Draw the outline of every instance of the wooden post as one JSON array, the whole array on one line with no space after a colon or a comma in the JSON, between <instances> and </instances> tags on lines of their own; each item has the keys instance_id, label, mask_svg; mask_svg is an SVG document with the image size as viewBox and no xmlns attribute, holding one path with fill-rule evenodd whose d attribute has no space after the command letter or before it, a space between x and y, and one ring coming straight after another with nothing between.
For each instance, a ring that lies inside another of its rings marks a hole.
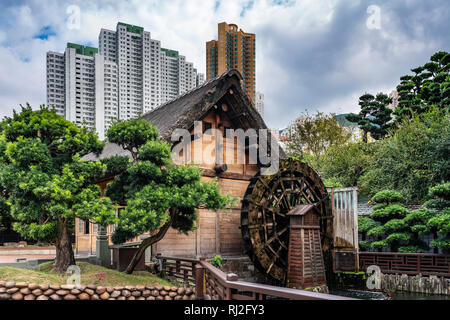
<instances>
[{"instance_id":1,"label":"wooden post","mask_svg":"<svg viewBox=\"0 0 450 320\"><path fill-rule=\"evenodd\" d=\"M199 263L195 265L195 275L196 289L195 287L196 293L196 298L199 300L204 300L204 274L204 270L203 266ZM200 261L205 261L205 259L201 257Z\"/></svg>"},{"instance_id":2,"label":"wooden post","mask_svg":"<svg viewBox=\"0 0 450 320\"><path fill-rule=\"evenodd\" d=\"M224 294L224 300L232 300L232 289L229 287L225 287ZM233 273L229 273L228 275L227 273L226 280L229 281L238 281L238 277L237 275Z\"/></svg>"}]
</instances>

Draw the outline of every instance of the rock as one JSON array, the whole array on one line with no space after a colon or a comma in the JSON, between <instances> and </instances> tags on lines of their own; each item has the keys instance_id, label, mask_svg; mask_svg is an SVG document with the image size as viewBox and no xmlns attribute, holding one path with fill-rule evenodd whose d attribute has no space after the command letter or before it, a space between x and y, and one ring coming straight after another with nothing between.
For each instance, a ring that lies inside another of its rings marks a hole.
<instances>
[{"instance_id":1,"label":"rock","mask_svg":"<svg viewBox=\"0 0 450 320\"><path fill-rule=\"evenodd\" d=\"M135 300L137 299L133 296L131 296L126 299L128 300Z\"/></svg>"},{"instance_id":2,"label":"rock","mask_svg":"<svg viewBox=\"0 0 450 320\"><path fill-rule=\"evenodd\" d=\"M170 296L168 297L174 298L177 294L177 293L172 291L171 292L170 291L168 295Z\"/></svg>"},{"instance_id":3,"label":"rock","mask_svg":"<svg viewBox=\"0 0 450 320\"><path fill-rule=\"evenodd\" d=\"M145 290L145 286L139 285L137 285L136 288L136 290L140 291L144 291Z\"/></svg>"},{"instance_id":4,"label":"rock","mask_svg":"<svg viewBox=\"0 0 450 320\"><path fill-rule=\"evenodd\" d=\"M6 282L4 281L0 281L0 287L4 287L6 284Z\"/></svg>"},{"instance_id":5,"label":"rock","mask_svg":"<svg viewBox=\"0 0 450 320\"><path fill-rule=\"evenodd\" d=\"M164 297L159 295L159 296L156 297L156 300L164 300Z\"/></svg>"},{"instance_id":6,"label":"rock","mask_svg":"<svg viewBox=\"0 0 450 320\"><path fill-rule=\"evenodd\" d=\"M49 300L49 298L48 297L44 295L41 295L37 297L36 300Z\"/></svg>"},{"instance_id":7,"label":"rock","mask_svg":"<svg viewBox=\"0 0 450 320\"><path fill-rule=\"evenodd\" d=\"M44 293L44 295L49 296L53 294L54 292L54 290L50 289L46 290Z\"/></svg>"},{"instance_id":8,"label":"rock","mask_svg":"<svg viewBox=\"0 0 450 320\"><path fill-rule=\"evenodd\" d=\"M10 294L13 294L19 291L19 288L15 288L17 287L8 289L7 290L6 292Z\"/></svg>"},{"instance_id":9,"label":"rock","mask_svg":"<svg viewBox=\"0 0 450 320\"><path fill-rule=\"evenodd\" d=\"M49 289L49 285L45 284L41 284L43 285L39 285L39 289L40 289L45 292L45 291Z\"/></svg>"},{"instance_id":10,"label":"rock","mask_svg":"<svg viewBox=\"0 0 450 320\"><path fill-rule=\"evenodd\" d=\"M96 290L97 288L97 286L93 284L90 284L86 287L93 290Z\"/></svg>"},{"instance_id":11,"label":"rock","mask_svg":"<svg viewBox=\"0 0 450 320\"><path fill-rule=\"evenodd\" d=\"M146 298L141 296L136 299L137 300L146 300Z\"/></svg>"},{"instance_id":12,"label":"rock","mask_svg":"<svg viewBox=\"0 0 450 320\"><path fill-rule=\"evenodd\" d=\"M136 290L135 286L125 286L125 289L131 291L132 291Z\"/></svg>"},{"instance_id":13,"label":"rock","mask_svg":"<svg viewBox=\"0 0 450 320\"><path fill-rule=\"evenodd\" d=\"M137 297L141 296L141 292L139 291L133 291L132 294L132 296Z\"/></svg>"},{"instance_id":14,"label":"rock","mask_svg":"<svg viewBox=\"0 0 450 320\"><path fill-rule=\"evenodd\" d=\"M106 288L101 286L98 286L96 290L95 291L96 293L100 295L104 293L105 291L106 293Z\"/></svg>"},{"instance_id":15,"label":"rock","mask_svg":"<svg viewBox=\"0 0 450 320\"><path fill-rule=\"evenodd\" d=\"M2 287L0 287L0 294L6 293L6 288Z\"/></svg>"},{"instance_id":16,"label":"rock","mask_svg":"<svg viewBox=\"0 0 450 320\"><path fill-rule=\"evenodd\" d=\"M86 293L82 292L84 293L82 293L77 297L81 300L90 300L90 295Z\"/></svg>"},{"instance_id":17,"label":"rock","mask_svg":"<svg viewBox=\"0 0 450 320\"><path fill-rule=\"evenodd\" d=\"M120 296L115 300L126 300L126 297L122 296Z\"/></svg>"},{"instance_id":18,"label":"rock","mask_svg":"<svg viewBox=\"0 0 450 320\"><path fill-rule=\"evenodd\" d=\"M170 291L176 292L178 288L174 286L170 288Z\"/></svg>"},{"instance_id":19,"label":"rock","mask_svg":"<svg viewBox=\"0 0 450 320\"><path fill-rule=\"evenodd\" d=\"M0 300L9 300L11 296L11 295L7 293L2 293L4 294L0 294Z\"/></svg>"},{"instance_id":20,"label":"rock","mask_svg":"<svg viewBox=\"0 0 450 320\"><path fill-rule=\"evenodd\" d=\"M182 300L190 300L190 297L188 295L184 295L182 298Z\"/></svg>"},{"instance_id":21,"label":"rock","mask_svg":"<svg viewBox=\"0 0 450 320\"><path fill-rule=\"evenodd\" d=\"M82 292L78 289L72 289L70 292L71 294L76 295L80 294Z\"/></svg>"},{"instance_id":22,"label":"rock","mask_svg":"<svg viewBox=\"0 0 450 320\"><path fill-rule=\"evenodd\" d=\"M63 289L56 291L56 294L60 296L62 296L66 295L70 293L70 291L66 290L61 290Z\"/></svg>"},{"instance_id":23,"label":"rock","mask_svg":"<svg viewBox=\"0 0 450 320\"><path fill-rule=\"evenodd\" d=\"M155 297L154 296L150 296L145 299L147 300L155 300Z\"/></svg>"},{"instance_id":24,"label":"rock","mask_svg":"<svg viewBox=\"0 0 450 320\"><path fill-rule=\"evenodd\" d=\"M23 288L28 287L28 283L26 282L17 282L15 286L15 287L19 288Z\"/></svg>"},{"instance_id":25,"label":"rock","mask_svg":"<svg viewBox=\"0 0 450 320\"><path fill-rule=\"evenodd\" d=\"M49 288L55 290L56 291L61 289L60 285L50 285Z\"/></svg>"},{"instance_id":26,"label":"rock","mask_svg":"<svg viewBox=\"0 0 450 320\"><path fill-rule=\"evenodd\" d=\"M119 291L120 291L124 290L124 287L122 286L116 286L115 285L114 290Z\"/></svg>"},{"instance_id":27,"label":"rock","mask_svg":"<svg viewBox=\"0 0 450 320\"><path fill-rule=\"evenodd\" d=\"M93 289L86 288L84 291L85 292L90 295L91 295L91 296L95 293Z\"/></svg>"},{"instance_id":28,"label":"rock","mask_svg":"<svg viewBox=\"0 0 450 320\"><path fill-rule=\"evenodd\" d=\"M163 287L161 286L156 286L155 289L159 291L163 289Z\"/></svg>"},{"instance_id":29,"label":"rock","mask_svg":"<svg viewBox=\"0 0 450 320\"><path fill-rule=\"evenodd\" d=\"M110 298L107 300L116 300L116 298Z\"/></svg>"},{"instance_id":30,"label":"rock","mask_svg":"<svg viewBox=\"0 0 450 320\"><path fill-rule=\"evenodd\" d=\"M50 297L50 299L55 300L61 300L61 297L60 296L56 294L52 294Z\"/></svg>"},{"instance_id":31,"label":"rock","mask_svg":"<svg viewBox=\"0 0 450 320\"><path fill-rule=\"evenodd\" d=\"M91 297L91 300L100 300L99 296L97 294L93 294Z\"/></svg>"},{"instance_id":32,"label":"rock","mask_svg":"<svg viewBox=\"0 0 450 320\"><path fill-rule=\"evenodd\" d=\"M150 291L155 289L155 287L153 286L147 286L145 287L147 290L151 290Z\"/></svg>"},{"instance_id":33,"label":"rock","mask_svg":"<svg viewBox=\"0 0 450 320\"><path fill-rule=\"evenodd\" d=\"M8 288L13 288L15 286L15 282L6 282L4 286L6 287L4 288L10 289Z\"/></svg>"},{"instance_id":34,"label":"rock","mask_svg":"<svg viewBox=\"0 0 450 320\"><path fill-rule=\"evenodd\" d=\"M24 299L25 300L35 300L36 298L33 294L29 294L25 296Z\"/></svg>"},{"instance_id":35,"label":"rock","mask_svg":"<svg viewBox=\"0 0 450 320\"><path fill-rule=\"evenodd\" d=\"M106 287L106 291L109 293L112 293L114 290L114 288L112 287Z\"/></svg>"},{"instance_id":36,"label":"rock","mask_svg":"<svg viewBox=\"0 0 450 320\"><path fill-rule=\"evenodd\" d=\"M147 297L151 295L151 291L149 290L144 290L142 294L143 297Z\"/></svg>"},{"instance_id":37,"label":"rock","mask_svg":"<svg viewBox=\"0 0 450 320\"><path fill-rule=\"evenodd\" d=\"M159 292L161 296L165 296L169 293L167 291L163 290L162 290Z\"/></svg>"},{"instance_id":38,"label":"rock","mask_svg":"<svg viewBox=\"0 0 450 320\"><path fill-rule=\"evenodd\" d=\"M166 291L170 291L171 290L171 286L165 286L162 288Z\"/></svg>"},{"instance_id":39,"label":"rock","mask_svg":"<svg viewBox=\"0 0 450 320\"><path fill-rule=\"evenodd\" d=\"M39 285L37 284L32 283L28 285L28 288L32 291L39 288Z\"/></svg>"},{"instance_id":40,"label":"rock","mask_svg":"<svg viewBox=\"0 0 450 320\"><path fill-rule=\"evenodd\" d=\"M36 296L39 296L43 294L42 290L40 289L36 289L32 291L32 294Z\"/></svg>"},{"instance_id":41,"label":"rock","mask_svg":"<svg viewBox=\"0 0 450 320\"><path fill-rule=\"evenodd\" d=\"M114 291L111 293L111 297L113 298L116 298L120 296L121 295L121 291L120 291L116 290L118 291Z\"/></svg>"},{"instance_id":42,"label":"rock","mask_svg":"<svg viewBox=\"0 0 450 320\"><path fill-rule=\"evenodd\" d=\"M178 288L177 291L178 296L179 295L183 295L185 293L185 289L183 288Z\"/></svg>"},{"instance_id":43,"label":"rock","mask_svg":"<svg viewBox=\"0 0 450 320\"><path fill-rule=\"evenodd\" d=\"M164 298L164 300L173 300L171 299L173 298L168 295L167 294Z\"/></svg>"},{"instance_id":44,"label":"rock","mask_svg":"<svg viewBox=\"0 0 450 320\"><path fill-rule=\"evenodd\" d=\"M109 293L105 291L105 292L100 295L100 298L103 300L108 300L110 298L110 294Z\"/></svg>"},{"instance_id":45,"label":"rock","mask_svg":"<svg viewBox=\"0 0 450 320\"><path fill-rule=\"evenodd\" d=\"M123 290L122 292L122 296L126 297L127 298L131 296L131 292L128 290Z\"/></svg>"},{"instance_id":46,"label":"rock","mask_svg":"<svg viewBox=\"0 0 450 320\"><path fill-rule=\"evenodd\" d=\"M196 300L196 296L194 294L190 296L191 301L192 300Z\"/></svg>"},{"instance_id":47,"label":"rock","mask_svg":"<svg viewBox=\"0 0 450 320\"><path fill-rule=\"evenodd\" d=\"M159 291L158 290L154 290L150 293L155 297L157 297L159 295Z\"/></svg>"},{"instance_id":48,"label":"rock","mask_svg":"<svg viewBox=\"0 0 450 320\"><path fill-rule=\"evenodd\" d=\"M65 285L61 285L61 289L68 290L74 289L75 287L75 285L69 284L63 284Z\"/></svg>"},{"instance_id":49,"label":"rock","mask_svg":"<svg viewBox=\"0 0 450 320\"><path fill-rule=\"evenodd\" d=\"M175 300L182 300L182 296L181 295L177 295L174 299Z\"/></svg>"},{"instance_id":50,"label":"rock","mask_svg":"<svg viewBox=\"0 0 450 320\"><path fill-rule=\"evenodd\" d=\"M31 290L27 287L20 289L20 291L22 294L27 295L31 293Z\"/></svg>"},{"instance_id":51,"label":"rock","mask_svg":"<svg viewBox=\"0 0 450 320\"><path fill-rule=\"evenodd\" d=\"M64 296L64 300L76 300L77 298L76 296L71 294L68 294Z\"/></svg>"},{"instance_id":52,"label":"rock","mask_svg":"<svg viewBox=\"0 0 450 320\"><path fill-rule=\"evenodd\" d=\"M191 295L193 292L194 291L190 288L186 288L185 293L187 295Z\"/></svg>"}]
</instances>

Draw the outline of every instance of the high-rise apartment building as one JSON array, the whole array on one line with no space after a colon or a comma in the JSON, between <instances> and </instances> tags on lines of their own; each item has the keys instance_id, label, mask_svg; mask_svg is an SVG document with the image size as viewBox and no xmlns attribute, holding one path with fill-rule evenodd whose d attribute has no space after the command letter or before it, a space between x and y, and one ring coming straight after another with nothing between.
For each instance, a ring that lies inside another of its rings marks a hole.
<instances>
[{"instance_id":1,"label":"high-rise apartment building","mask_svg":"<svg viewBox=\"0 0 450 320\"><path fill-rule=\"evenodd\" d=\"M47 105L56 107L57 113L79 125L85 124L91 128L96 128L100 138L104 139L104 133L115 119L127 120L149 111L162 104L196 87L198 74L192 63L186 61L185 56L179 55L178 51L162 48L160 42L151 38L151 34L143 28L119 22L114 30L101 29L99 36L99 49L75 44L69 43L64 53L47 52Z\"/></svg>"},{"instance_id":2,"label":"high-rise apartment building","mask_svg":"<svg viewBox=\"0 0 450 320\"><path fill-rule=\"evenodd\" d=\"M246 33L235 24L229 24L223 22L218 24L218 39L206 42L206 77L208 81L215 77L224 73L231 69L237 69L243 77L242 85L254 104L255 101L256 89L256 59L255 34L250 33Z\"/></svg>"},{"instance_id":3,"label":"high-rise apartment building","mask_svg":"<svg viewBox=\"0 0 450 320\"><path fill-rule=\"evenodd\" d=\"M258 111L262 118L264 118L264 94L260 93L261 92L256 92L255 99L255 107L257 111Z\"/></svg>"}]
</instances>

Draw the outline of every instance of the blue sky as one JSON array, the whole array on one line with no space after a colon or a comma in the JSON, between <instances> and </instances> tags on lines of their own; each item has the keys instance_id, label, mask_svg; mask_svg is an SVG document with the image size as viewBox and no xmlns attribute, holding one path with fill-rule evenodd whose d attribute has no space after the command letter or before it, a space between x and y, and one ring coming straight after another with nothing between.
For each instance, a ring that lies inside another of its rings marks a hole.
<instances>
[{"instance_id":1,"label":"blue sky","mask_svg":"<svg viewBox=\"0 0 450 320\"><path fill-rule=\"evenodd\" d=\"M424 64L433 53L441 50L450 52L450 7L447 0L407 0L385 1L341 0L238 0L234 1L204 0L142 1L90 0L52 1L48 0L20 1L0 1L0 117L7 116L27 102L36 107L46 101L45 76L45 55L48 50L62 52L68 42L97 46L100 28L114 29L118 21L139 25L152 33L152 37L161 41L162 46L177 50L196 66L201 73L205 71L205 42L217 37L217 22L237 23L244 31L256 33L257 89L265 94L266 121L269 127L283 128L304 110L343 113L358 111L357 98L364 93L391 92L398 83L400 76L408 73L411 68ZM70 24L71 9L74 5L80 9L80 28L72 28ZM379 8L379 28L368 27L367 22L373 15L368 6Z\"/></svg>"}]
</instances>

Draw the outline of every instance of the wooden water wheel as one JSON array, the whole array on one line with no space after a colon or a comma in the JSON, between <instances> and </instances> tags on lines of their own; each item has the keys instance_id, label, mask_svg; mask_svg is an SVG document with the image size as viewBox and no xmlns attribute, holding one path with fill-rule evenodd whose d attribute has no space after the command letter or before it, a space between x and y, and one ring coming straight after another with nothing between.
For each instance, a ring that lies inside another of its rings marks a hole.
<instances>
[{"instance_id":1,"label":"wooden water wheel","mask_svg":"<svg viewBox=\"0 0 450 320\"><path fill-rule=\"evenodd\" d=\"M289 218L286 214L296 206L312 204L320 217L320 235L325 261L327 261L327 253L332 245L332 226L329 196L323 183L317 173L305 163L289 159L280 161L280 168L275 175L256 175L250 182L243 200L241 215L241 228L245 249L258 269L263 273L267 275L269 279L274 280L282 285L286 285L288 262L289 234Z\"/></svg>"}]
</instances>

